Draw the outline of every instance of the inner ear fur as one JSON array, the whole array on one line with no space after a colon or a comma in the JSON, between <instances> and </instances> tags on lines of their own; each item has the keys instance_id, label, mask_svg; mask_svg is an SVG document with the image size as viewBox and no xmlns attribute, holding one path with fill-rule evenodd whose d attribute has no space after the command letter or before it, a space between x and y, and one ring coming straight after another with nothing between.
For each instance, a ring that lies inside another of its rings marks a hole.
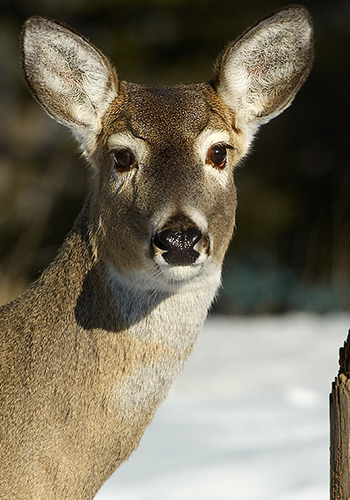
<instances>
[{"instance_id":1,"label":"inner ear fur","mask_svg":"<svg viewBox=\"0 0 350 500\"><path fill-rule=\"evenodd\" d=\"M22 31L22 64L25 78L35 97L44 108L48 114L61 123L70 127L80 140L86 139L100 130L101 119L117 95L117 75L106 57L86 39L67 26L42 17L32 17L27 20Z\"/></svg>"},{"instance_id":2,"label":"inner ear fur","mask_svg":"<svg viewBox=\"0 0 350 500\"><path fill-rule=\"evenodd\" d=\"M234 112L237 128L249 127L252 133L260 124L265 123L280 113L291 104L297 92L309 74L313 60L313 33L310 15L303 6L293 5L277 11L264 18L248 29L234 42L228 45L217 61L212 82L214 87L229 108Z\"/></svg>"}]
</instances>

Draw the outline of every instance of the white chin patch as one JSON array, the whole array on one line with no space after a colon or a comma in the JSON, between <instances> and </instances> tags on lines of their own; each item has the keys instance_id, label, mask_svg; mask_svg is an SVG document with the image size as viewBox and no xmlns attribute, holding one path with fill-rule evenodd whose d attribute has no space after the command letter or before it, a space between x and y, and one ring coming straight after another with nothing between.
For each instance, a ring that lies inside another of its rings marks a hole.
<instances>
[{"instance_id":1,"label":"white chin patch","mask_svg":"<svg viewBox=\"0 0 350 500\"><path fill-rule=\"evenodd\" d=\"M178 282L189 281L200 273L202 267L200 264L196 264L179 266L171 265L165 263L157 266L165 279L174 282Z\"/></svg>"}]
</instances>

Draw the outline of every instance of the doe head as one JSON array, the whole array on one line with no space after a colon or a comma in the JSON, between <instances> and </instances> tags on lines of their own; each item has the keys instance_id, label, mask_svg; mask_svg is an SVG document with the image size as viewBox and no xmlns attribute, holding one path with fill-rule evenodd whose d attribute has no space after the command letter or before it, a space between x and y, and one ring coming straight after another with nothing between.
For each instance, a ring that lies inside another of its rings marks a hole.
<instances>
[{"instance_id":1,"label":"doe head","mask_svg":"<svg viewBox=\"0 0 350 500\"><path fill-rule=\"evenodd\" d=\"M53 118L71 129L93 167L94 177L93 189L89 199L89 236L99 259L122 280L134 287L170 290L191 282L191 286L202 283L204 277L219 281L221 265L235 227L236 196L234 168L246 153L259 126L276 116L288 107L309 73L313 60L311 20L305 8L293 5L273 13L254 25L226 48L218 59L212 79L206 83L156 88L119 81L114 69L106 57L86 39L67 26L42 17L32 17L25 24L22 36L24 73L27 82L37 100Z\"/></svg>"}]
</instances>

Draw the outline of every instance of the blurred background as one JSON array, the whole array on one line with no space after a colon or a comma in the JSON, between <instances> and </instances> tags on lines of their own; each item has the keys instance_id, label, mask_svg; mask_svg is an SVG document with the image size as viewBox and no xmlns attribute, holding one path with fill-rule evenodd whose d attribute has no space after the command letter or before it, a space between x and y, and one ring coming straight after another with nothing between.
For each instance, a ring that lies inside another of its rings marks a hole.
<instances>
[{"instance_id":1,"label":"blurred background","mask_svg":"<svg viewBox=\"0 0 350 500\"><path fill-rule=\"evenodd\" d=\"M26 88L20 69L19 39L22 22L31 15L42 15L66 22L87 37L112 60L121 79L154 85L200 82L211 79L213 62L224 46L260 17L289 3L277 0L146 0L30 0L1 0L0 13L0 304L17 296L54 258L82 205L88 184L88 170L67 130L47 117ZM289 109L260 130L250 154L236 173L239 201L236 233L224 266L222 291L213 311L228 314L281 313L294 310L312 311L321 313L350 310L350 193L349 142L350 4L347 0L321 1L302 1L311 12L315 25L316 58L312 73Z\"/></svg>"}]
</instances>

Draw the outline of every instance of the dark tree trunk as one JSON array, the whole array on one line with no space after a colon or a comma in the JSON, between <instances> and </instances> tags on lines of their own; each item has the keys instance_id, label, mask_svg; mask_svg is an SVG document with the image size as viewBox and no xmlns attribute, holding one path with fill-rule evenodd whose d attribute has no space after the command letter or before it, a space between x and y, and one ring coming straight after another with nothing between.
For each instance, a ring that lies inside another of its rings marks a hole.
<instances>
[{"instance_id":1,"label":"dark tree trunk","mask_svg":"<svg viewBox=\"0 0 350 500\"><path fill-rule=\"evenodd\" d=\"M340 348L339 366L339 373L332 385L332 392L330 395L330 500L350 500L350 329L343 348Z\"/></svg>"}]
</instances>

